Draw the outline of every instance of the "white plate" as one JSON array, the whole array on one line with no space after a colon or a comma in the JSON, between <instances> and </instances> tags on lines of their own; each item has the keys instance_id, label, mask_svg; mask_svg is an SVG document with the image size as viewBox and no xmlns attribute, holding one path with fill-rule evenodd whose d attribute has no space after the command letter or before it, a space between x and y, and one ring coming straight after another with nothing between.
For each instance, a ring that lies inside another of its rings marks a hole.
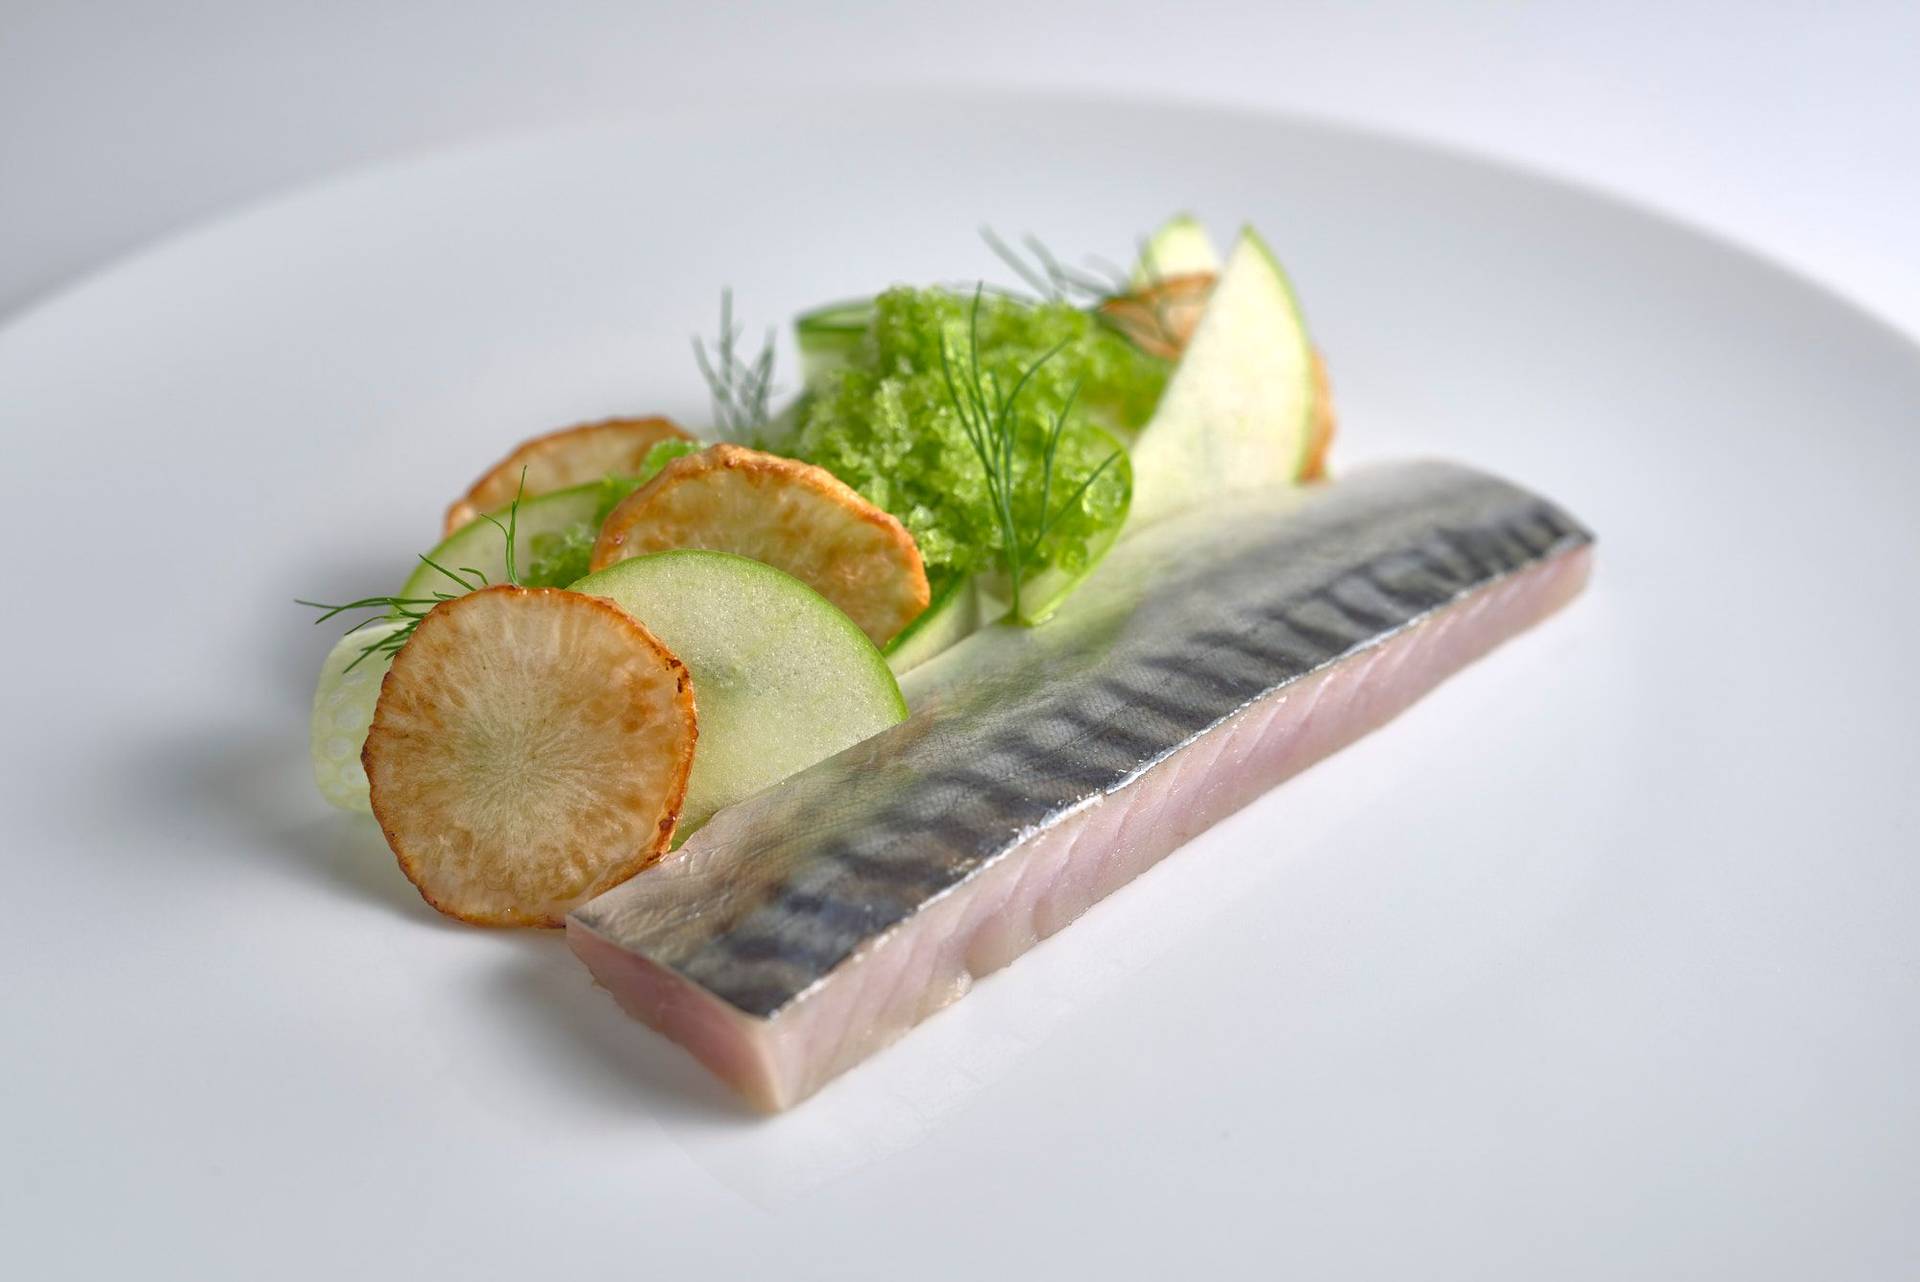
<instances>
[{"instance_id":1,"label":"white plate","mask_svg":"<svg viewBox=\"0 0 1920 1282\"><path fill-rule=\"evenodd\" d=\"M1590 194L1399 142L1253 116L1115 103L902 96L685 109L628 127L525 138L354 177L210 227L92 281L0 332L9 548L5 776L7 928L0 936L0 1235L22 1277L612 1276L973 1279L984 1276L1889 1277L1911 1264L1916 1157L1919 631L1920 358L1896 336L1838 301L1734 250ZM1598 580L1576 608L1457 679L1399 722L1217 829L884 1055L783 1118L750 1118L675 1048L623 1018L553 937L458 929L421 906L369 825L324 809L304 766L308 685L329 640L291 600L386 589L433 536L447 499L520 435L608 412L702 413L688 335L710 327L722 284L756 323L890 282L993 273L978 223L1116 257L1155 219L1181 206L1260 225L1294 268L1340 394L1343 460L1423 452L1470 459L1562 500L1601 534Z\"/></svg>"}]
</instances>

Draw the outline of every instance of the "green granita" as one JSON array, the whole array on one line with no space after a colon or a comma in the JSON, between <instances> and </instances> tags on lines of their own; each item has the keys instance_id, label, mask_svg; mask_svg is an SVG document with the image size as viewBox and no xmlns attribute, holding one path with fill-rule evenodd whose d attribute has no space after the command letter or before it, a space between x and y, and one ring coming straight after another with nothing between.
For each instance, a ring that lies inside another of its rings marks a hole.
<instances>
[{"instance_id":1,"label":"green granita","mask_svg":"<svg viewBox=\"0 0 1920 1282\"><path fill-rule=\"evenodd\" d=\"M874 299L871 322L842 367L828 373L800 408L797 427L782 448L832 472L907 525L936 584L953 575L996 571L1006 564L1005 524L993 507L988 476L959 411L942 362L943 342L963 397L971 371L973 295L936 288L896 288ZM1034 303L995 294L978 299L978 373L991 401L1010 403L1013 529L1046 534L1024 559L1029 578L1049 570L1076 577L1103 550L1126 517L1131 481L1118 438L1143 426L1165 386L1169 364L1143 353L1087 312L1063 302ZM1057 445L1049 446L1057 419L1065 413Z\"/></svg>"}]
</instances>

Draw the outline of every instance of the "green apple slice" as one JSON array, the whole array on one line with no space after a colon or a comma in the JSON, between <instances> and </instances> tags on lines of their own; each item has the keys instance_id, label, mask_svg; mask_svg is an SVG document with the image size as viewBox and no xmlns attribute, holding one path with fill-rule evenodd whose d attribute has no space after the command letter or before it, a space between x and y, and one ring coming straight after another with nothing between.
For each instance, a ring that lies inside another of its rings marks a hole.
<instances>
[{"instance_id":1,"label":"green apple slice","mask_svg":"<svg viewBox=\"0 0 1920 1282\"><path fill-rule=\"evenodd\" d=\"M360 756L392 655L381 651L362 653L405 627L406 620L385 618L350 632L341 638L326 657L314 695L310 725L310 754L317 787L325 801L342 809L370 814L369 787Z\"/></svg>"},{"instance_id":2,"label":"green apple slice","mask_svg":"<svg viewBox=\"0 0 1920 1282\"><path fill-rule=\"evenodd\" d=\"M1192 215L1183 213L1171 218L1146 239L1142 247L1140 257L1131 274L1130 283L1135 290L1173 277L1204 273L1217 273L1220 269L1220 260L1208 232Z\"/></svg>"},{"instance_id":3,"label":"green apple slice","mask_svg":"<svg viewBox=\"0 0 1920 1282\"><path fill-rule=\"evenodd\" d=\"M801 581L761 562L723 552L680 548L626 560L574 582L572 590L609 599L638 620L687 666L692 675L699 738L678 831L689 834L718 810L903 720L908 712L895 678L878 649L851 619Z\"/></svg>"},{"instance_id":4,"label":"green apple slice","mask_svg":"<svg viewBox=\"0 0 1920 1282\"><path fill-rule=\"evenodd\" d=\"M1134 444L1132 513L1135 524L1142 527L1230 491L1293 484L1303 468L1309 443L1313 400L1312 351L1292 287L1270 250L1251 229L1243 231L1213 291L1192 338L1154 414Z\"/></svg>"}]
</instances>

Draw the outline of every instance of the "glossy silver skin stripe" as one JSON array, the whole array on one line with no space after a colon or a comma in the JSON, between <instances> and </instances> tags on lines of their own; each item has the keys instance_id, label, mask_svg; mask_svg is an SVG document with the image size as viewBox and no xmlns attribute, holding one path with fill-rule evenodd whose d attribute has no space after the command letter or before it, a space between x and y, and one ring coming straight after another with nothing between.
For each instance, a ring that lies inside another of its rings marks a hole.
<instances>
[{"instance_id":1,"label":"glossy silver skin stripe","mask_svg":"<svg viewBox=\"0 0 1920 1282\"><path fill-rule=\"evenodd\" d=\"M1420 463L1365 468L1327 487L1242 498L1129 536L1051 622L1037 629L989 628L914 673L906 688L915 713L905 722L722 813L684 847L674 876L641 875L578 910L576 920L603 938L673 971L746 1015L768 1020L804 997L849 958L1039 832L1127 783L1228 717L1316 670L1382 641L1455 599L1591 540L1589 533L1558 507L1505 482L1455 465Z\"/></svg>"}]
</instances>

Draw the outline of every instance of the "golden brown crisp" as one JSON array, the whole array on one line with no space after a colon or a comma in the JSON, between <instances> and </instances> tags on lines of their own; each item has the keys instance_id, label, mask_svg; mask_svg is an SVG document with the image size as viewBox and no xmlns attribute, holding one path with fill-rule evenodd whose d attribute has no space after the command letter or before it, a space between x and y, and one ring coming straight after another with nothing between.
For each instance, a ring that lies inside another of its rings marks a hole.
<instances>
[{"instance_id":1,"label":"golden brown crisp","mask_svg":"<svg viewBox=\"0 0 1920 1282\"><path fill-rule=\"evenodd\" d=\"M671 461L654 479L623 500L606 519L592 555L591 568L596 571L630 557L677 548L697 548L729 552L759 560L798 578L846 613L878 645L883 645L928 606L929 586L917 544L900 522L820 467L738 446L721 445Z\"/></svg>"},{"instance_id":2,"label":"golden brown crisp","mask_svg":"<svg viewBox=\"0 0 1920 1282\"><path fill-rule=\"evenodd\" d=\"M450 506L444 522L447 535L485 514L506 507L519 494L524 469L526 498L598 480L609 475L634 475L654 445L666 439L691 439L689 434L665 417L611 418L558 430L526 440L477 480L467 493Z\"/></svg>"},{"instance_id":3,"label":"golden brown crisp","mask_svg":"<svg viewBox=\"0 0 1920 1282\"><path fill-rule=\"evenodd\" d=\"M1325 479L1327 472L1327 462L1337 423L1328 374L1323 354L1317 348L1313 354L1312 370L1313 386L1313 404L1307 453L1299 479L1303 482Z\"/></svg>"},{"instance_id":4,"label":"golden brown crisp","mask_svg":"<svg viewBox=\"0 0 1920 1282\"><path fill-rule=\"evenodd\" d=\"M499 585L447 601L428 613L386 674L363 754L373 811L404 873L433 907L460 920L483 925L560 926L568 912L659 859L669 846L683 800L697 735L692 685L686 667L641 625L608 601L571 592Z\"/></svg>"},{"instance_id":5,"label":"golden brown crisp","mask_svg":"<svg viewBox=\"0 0 1920 1282\"><path fill-rule=\"evenodd\" d=\"M1130 293L1108 299L1100 307L1101 314L1146 354L1175 361L1184 351L1206 307L1217 275L1204 272L1165 277Z\"/></svg>"}]
</instances>

